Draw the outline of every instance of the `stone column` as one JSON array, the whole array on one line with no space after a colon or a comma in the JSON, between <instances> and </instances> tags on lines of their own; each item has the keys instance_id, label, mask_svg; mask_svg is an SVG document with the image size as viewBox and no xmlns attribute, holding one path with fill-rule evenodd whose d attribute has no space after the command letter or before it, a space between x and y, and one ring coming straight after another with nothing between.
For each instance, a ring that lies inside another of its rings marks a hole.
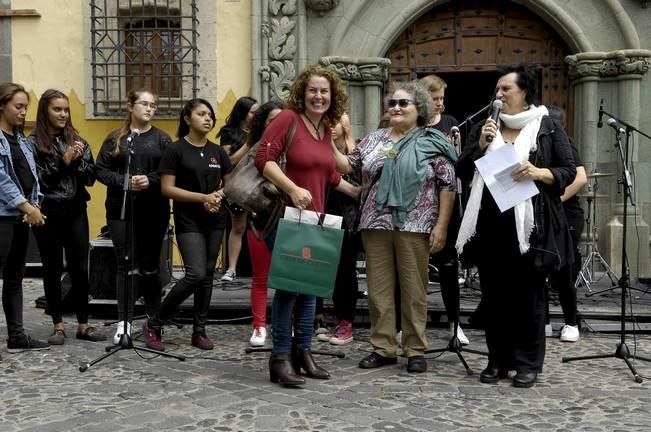
<instances>
[{"instance_id":1,"label":"stone column","mask_svg":"<svg viewBox=\"0 0 651 432\"><path fill-rule=\"evenodd\" d=\"M600 193L608 192L609 197L597 203L599 209L597 223L602 229L605 239L600 241L602 253L615 272L621 276L624 205L620 194L616 194L617 186L614 180L622 177L619 152L614 146L614 132L607 126L608 116L603 116L604 130L596 129L600 99L604 100L604 110L635 127L640 123L640 81L650 67L651 51L638 49L608 52L582 53L566 57L576 97L576 124L580 126L577 136L587 172L606 170L616 174L608 188L601 188ZM651 275L649 240L649 228L641 212L640 202L636 201L634 206L628 205L626 221L627 233L627 254L630 267L631 281ZM639 185L648 185L651 180L651 173L637 170L638 162L638 147L629 146L627 162L631 171L637 173L635 188Z\"/></svg>"}]
</instances>

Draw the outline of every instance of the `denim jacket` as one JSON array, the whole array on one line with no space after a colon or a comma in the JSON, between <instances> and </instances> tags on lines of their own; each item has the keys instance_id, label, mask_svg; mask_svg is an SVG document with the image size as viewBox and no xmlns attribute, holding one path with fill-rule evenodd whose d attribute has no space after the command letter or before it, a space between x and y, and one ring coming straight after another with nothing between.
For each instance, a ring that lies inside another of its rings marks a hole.
<instances>
[{"instance_id":1,"label":"denim jacket","mask_svg":"<svg viewBox=\"0 0 651 432\"><path fill-rule=\"evenodd\" d=\"M34 181L34 186L30 197L25 197L16 173L13 166L10 145L2 133L0 133L0 216L20 216L22 212L16 207L28 201L33 204L38 204L41 195L39 186L33 149L23 135L17 133L17 138L21 149L27 159Z\"/></svg>"}]
</instances>

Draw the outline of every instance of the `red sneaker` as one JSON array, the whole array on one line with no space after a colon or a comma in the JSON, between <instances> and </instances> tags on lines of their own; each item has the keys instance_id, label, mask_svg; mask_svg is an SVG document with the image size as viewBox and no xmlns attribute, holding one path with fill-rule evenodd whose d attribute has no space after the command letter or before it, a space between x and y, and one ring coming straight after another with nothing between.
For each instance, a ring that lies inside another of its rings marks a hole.
<instances>
[{"instance_id":1,"label":"red sneaker","mask_svg":"<svg viewBox=\"0 0 651 432\"><path fill-rule=\"evenodd\" d=\"M329 339L330 344L337 345L341 345L349 343L353 341L352 323L345 320L340 320L337 326L335 331L334 336Z\"/></svg>"},{"instance_id":2,"label":"red sneaker","mask_svg":"<svg viewBox=\"0 0 651 432\"><path fill-rule=\"evenodd\" d=\"M204 350L211 350L214 348L214 344L212 340L208 337L205 332L200 332L192 334L191 344L194 346Z\"/></svg>"},{"instance_id":3,"label":"red sneaker","mask_svg":"<svg viewBox=\"0 0 651 432\"><path fill-rule=\"evenodd\" d=\"M145 339L145 343L148 348L160 351L164 351L165 347L162 341L161 330L153 327L149 325L149 320L145 320L143 326L143 334Z\"/></svg>"}]
</instances>

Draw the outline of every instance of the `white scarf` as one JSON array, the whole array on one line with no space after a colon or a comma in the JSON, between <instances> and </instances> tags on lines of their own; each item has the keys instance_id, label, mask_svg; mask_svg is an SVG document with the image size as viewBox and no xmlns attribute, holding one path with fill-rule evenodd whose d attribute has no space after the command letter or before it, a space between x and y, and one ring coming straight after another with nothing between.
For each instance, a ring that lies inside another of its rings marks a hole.
<instances>
[{"instance_id":1,"label":"white scarf","mask_svg":"<svg viewBox=\"0 0 651 432\"><path fill-rule=\"evenodd\" d=\"M531 105L529 110L513 115L500 113L500 119L507 127L521 131L514 141L514 147L522 162L526 162L529 158L529 153L536 150L537 146L536 140L543 115L549 115L546 106L537 106ZM475 233L478 216L484 187L484 181L479 172L475 169L468 201L458 235L456 245L457 252L461 254L464 246ZM534 218L532 201L531 198L514 206L515 221L518 241L521 254L526 253L529 249L529 238L534 227ZM486 153L494 151L505 144L499 129L496 136L488 147Z\"/></svg>"}]
</instances>

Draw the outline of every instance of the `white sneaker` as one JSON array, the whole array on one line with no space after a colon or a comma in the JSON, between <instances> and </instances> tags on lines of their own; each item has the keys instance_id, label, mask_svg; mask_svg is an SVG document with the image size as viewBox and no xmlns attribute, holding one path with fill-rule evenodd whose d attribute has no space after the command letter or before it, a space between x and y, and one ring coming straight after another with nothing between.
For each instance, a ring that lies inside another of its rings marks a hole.
<instances>
[{"instance_id":1,"label":"white sneaker","mask_svg":"<svg viewBox=\"0 0 651 432\"><path fill-rule=\"evenodd\" d=\"M575 342L579 340L580 336L580 332L578 326L564 325L561 332L560 340L564 342Z\"/></svg>"},{"instance_id":2,"label":"white sneaker","mask_svg":"<svg viewBox=\"0 0 651 432\"><path fill-rule=\"evenodd\" d=\"M460 326L461 325L457 325L457 337L461 345L467 345L469 344L469 340L465 334ZM452 324L450 326L450 334L452 338L454 335L454 328Z\"/></svg>"},{"instance_id":3,"label":"white sneaker","mask_svg":"<svg viewBox=\"0 0 651 432\"><path fill-rule=\"evenodd\" d=\"M261 347L265 345L267 332L266 327L256 327L253 331L252 335L249 341L251 347Z\"/></svg>"},{"instance_id":4,"label":"white sneaker","mask_svg":"<svg viewBox=\"0 0 651 432\"><path fill-rule=\"evenodd\" d=\"M236 275L236 274L235 270L229 268L223 275L220 279L221 282L231 282L235 279Z\"/></svg>"},{"instance_id":5,"label":"white sneaker","mask_svg":"<svg viewBox=\"0 0 651 432\"><path fill-rule=\"evenodd\" d=\"M120 338L124 332L124 321L119 321L121 322L118 322L116 327L116 331L113 337L113 343L114 345L118 345L120 340ZM131 323L127 322L127 333L130 337L131 335Z\"/></svg>"},{"instance_id":6,"label":"white sneaker","mask_svg":"<svg viewBox=\"0 0 651 432\"><path fill-rule=\"evenodd\" d=\"M399 347L402 347L402 331L398 331L396 335L396 341Z\"/></svg>"}]
</instances>

